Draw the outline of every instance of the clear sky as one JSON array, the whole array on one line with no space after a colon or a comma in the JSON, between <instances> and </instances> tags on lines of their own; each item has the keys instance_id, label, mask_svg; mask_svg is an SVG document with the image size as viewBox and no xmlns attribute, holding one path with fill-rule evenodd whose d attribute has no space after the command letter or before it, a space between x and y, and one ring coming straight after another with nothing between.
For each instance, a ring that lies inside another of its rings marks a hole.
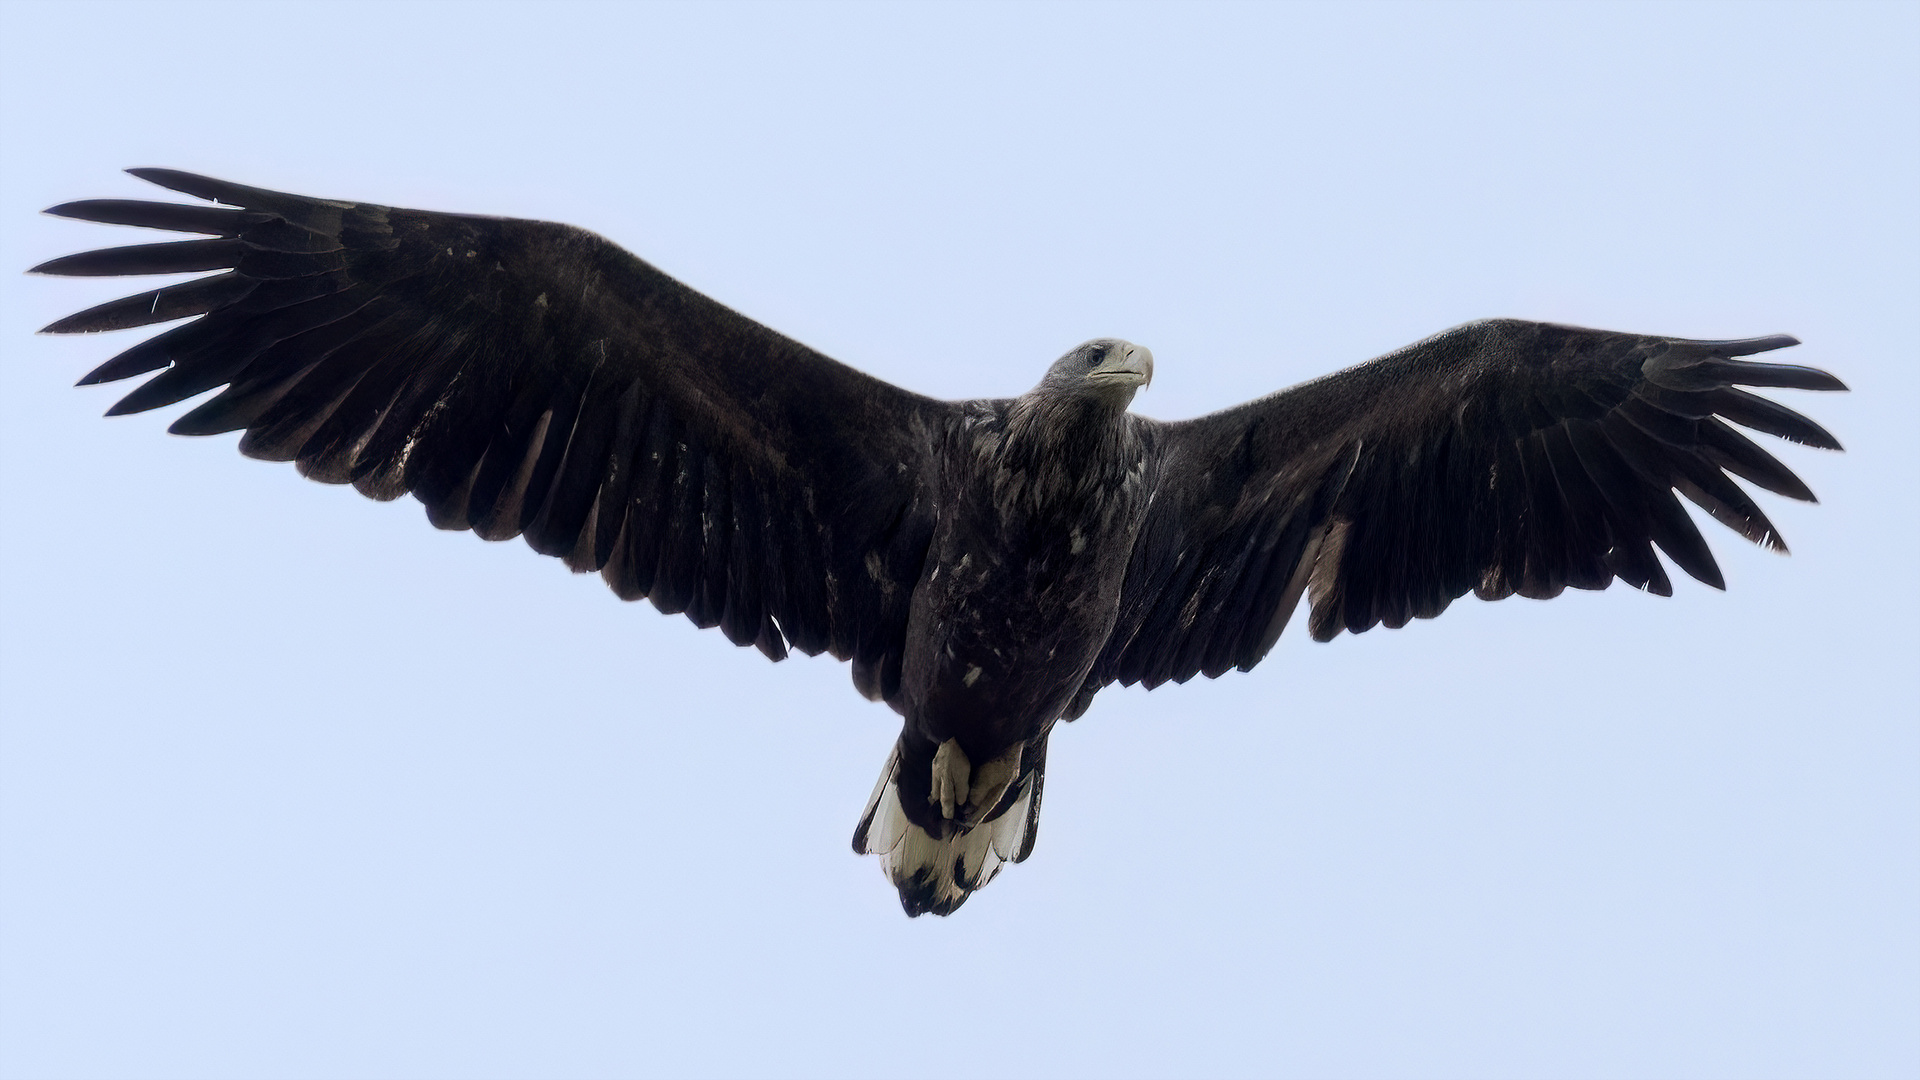
<instances>
[{"instance_id":1,"label":"clear sky","mask_svg":"<svg viewBox=\"0 0 1920 1080\"><path fill-rule=\"evenodd\" d=\"M538 6L68 5L0 5L0 271L139 235L36 216L60 200L159 193L115 170L155 164L328 197L566 221L593 228L725 303L866 371L944 398L1018 394L1074 343L1115 334L1152 347L1158 376L1135 408L1168 419L1209 412L1491 314L1708 338L1792 332L1807 342L1782 358L1835 370L1852 395L1776 394L1836 432L1846 455L1775 444L1823 505L1760 498L1795 550L1781 559L1706 521L1731 587L1724 595L1680 576L1668 600L1617 589L1544 602L1458 603L1440 620L1315 646L1296 623L1255 673L1149 692L1111 690L1054 741L1040 847L949 919L906 920L875 862L849 853L849 834L899 725L826 659L774 665L511 545L433 531L414 502L379 505L163 428L181 410L101 421L118 391L69 384L134 338L35 339L32 329L128 287L0 276L0 1074L8 1077L865 1076L1915 1076L1920 1062L1920 743L1914 322L1920 314L1920 6Z\"/></svg>"}]
</instances>

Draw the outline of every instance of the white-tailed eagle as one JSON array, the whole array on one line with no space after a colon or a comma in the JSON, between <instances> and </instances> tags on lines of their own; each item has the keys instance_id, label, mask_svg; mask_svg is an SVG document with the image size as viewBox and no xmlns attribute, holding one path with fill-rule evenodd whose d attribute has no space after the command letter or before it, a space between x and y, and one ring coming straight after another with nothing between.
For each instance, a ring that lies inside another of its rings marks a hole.
<instances>
[{"instance_id":1,"label":"white-tailed eagle","mask_svg":"<svg viewBox=\"0 0 1920 1080\"><path fill-rule=\"evenodd\" d=\"M192 317L106 361L83 384L152 374L110 412L152 410L224 386L169 429L190 436L244 430L240 450L383 500L414 494L434 525L529 546L777 660L791 648L850 661L856 687L904 716L903 730L853 836L855 851L879 855L909 914L947 914L1035 843L1049 733L1112 682L1152 686L1254 667L1304 595L1315 640L1436 616L1461 595L1543 597L1622 581L1665 596L1672 590L1654 546L1694 578L1722 588L1717 565L1675 492L1753 542L1786 550L1771 522L1729 474L1792 499L1813 500L1805 484L1731 425L1838 450L1819 424L1739 386L1845 389L1822 370L1735 359L1798 343L1786 336L1703 342L1502 319L1468 323L1345 371L1199 419L1165 424L1126 411L1154 369L1147 349L1109 338L1074 347L1018 398L935 401L866 376L721 306L598 236L568 225L418 211L276 193L165 169L134 174L214 205L95 199L52 207L55 216L192 233L203 238L92 251L37 266L56 275L212 274L91 308L45 328L55 334L124 329Z\"/></svg>"}]
</instances>

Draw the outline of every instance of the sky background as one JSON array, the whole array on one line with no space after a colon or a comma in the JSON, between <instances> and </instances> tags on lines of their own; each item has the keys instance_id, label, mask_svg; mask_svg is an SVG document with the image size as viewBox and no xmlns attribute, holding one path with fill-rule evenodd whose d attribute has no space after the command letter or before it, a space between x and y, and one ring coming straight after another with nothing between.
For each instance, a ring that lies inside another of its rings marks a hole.
<instances>
[{"instance_id":1,"label":"sky background","mask_svg":"<svg viewBox=\"0 0 1920 1080\"><path fill-rule=\"evenodd\" d=\"M1904 1077L1920 1071L1920 681L1915 324L1920 280L1920 5L1455 6L198 6L0 5L0 670L0 1075L11 1077L873 1076ZM1154 691L1112 690L1054 740L1039 849L948 919L906 920L878 868L847 841L899 725L825 658L774 665L510 544L433 531L412 500L380 505L163 428L185 408L101 421L122 390L69 384L138 337L35 339L33 329L134 285L6 275L56 255L153 236L37 216L69 198L167 196L115 170L151 164L332 198L565 221L595 229L726 304L875 375L942 398L1015 395L1078 341L1114 334L1152 347L1158 375L1136 410L1170 420L1223 408L1479 317L1502 315L1702 338L1793 332L1807 343L1781 357L1841 374L1851 395L1773 394L1834 430L1845 455L1773 443L1823 505L1759 496L1795 552L1771 556L1700 516L1730 581L1724 595L1676 574L1674 598L1610 592L1456 605L1440 620L1313 645L1299 618L1256 672Z\"/></svg>"}]
</instances>

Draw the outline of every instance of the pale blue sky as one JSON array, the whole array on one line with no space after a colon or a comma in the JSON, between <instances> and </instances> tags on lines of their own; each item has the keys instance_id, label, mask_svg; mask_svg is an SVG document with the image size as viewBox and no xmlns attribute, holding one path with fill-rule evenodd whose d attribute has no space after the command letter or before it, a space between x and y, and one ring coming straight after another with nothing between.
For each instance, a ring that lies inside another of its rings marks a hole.
<instances>
[{"instance_id":1,"label":"pale blue sky","mask_svg":"<svg viewBox=\"0 0 1920 1080\"><path fill-rule=\"evenodd\" d=\"M1782 560L1707 522L1731 590L1681 580L1666 601L1620 589L1545 602L1459 603L1439 621L1314 646L1296 625L1255 673L1154 691L1109 691L1054 743L1040 847L950 919L907 921L874 862L848 853L850 831L898 726L827 660L772 664L510 545L433 531L412 501L380 506L163 428L178 411L101 421L117 391L68 386L132 338L34 339L34 327L125 290L110 283L5 276L0 342L0 1074L8 1077L859 1076L1914 1076L1920 1065L1920 667L1915 330L1920 282L1920 6L398 6L0 6L0 271L135 235L35 216L68 198L157 194L116 169L160 164L323 196L567 221L597 230L722 301L859 368L940 397L1017 394L1075 342L1115 334L1152 347L1159 370L1138 411L1174 419L1231 405L1482 315L1705 337L1792 332L1807 342L1782 358L1835 370L1852 395L1777 394L1835 431L1848 454L1779 447L1824 504L1761 498L1796 552Z\"/></svg>"}]
</instances>

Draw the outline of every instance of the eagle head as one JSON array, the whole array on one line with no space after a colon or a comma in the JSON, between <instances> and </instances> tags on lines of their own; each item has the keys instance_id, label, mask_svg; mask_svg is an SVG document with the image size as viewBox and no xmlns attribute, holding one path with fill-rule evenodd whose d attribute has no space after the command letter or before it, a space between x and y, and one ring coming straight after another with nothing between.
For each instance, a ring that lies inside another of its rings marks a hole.
<instances>
[{"instance_id":1,"label":"eagle head","mask_svg":"<svg viewBox=\"0 0 1920 1080\"><path fill-rule=\"evenodd\" d=\"M1050 367L1039 388L1053 394L1070 394L1076 397L1093 399L1124 411L1138 389L1150 383L1153 371L1153 358L1150 349L1120 339L1102 338L1085 342L1067 353Z\"/></svg>"}]
</instances>

